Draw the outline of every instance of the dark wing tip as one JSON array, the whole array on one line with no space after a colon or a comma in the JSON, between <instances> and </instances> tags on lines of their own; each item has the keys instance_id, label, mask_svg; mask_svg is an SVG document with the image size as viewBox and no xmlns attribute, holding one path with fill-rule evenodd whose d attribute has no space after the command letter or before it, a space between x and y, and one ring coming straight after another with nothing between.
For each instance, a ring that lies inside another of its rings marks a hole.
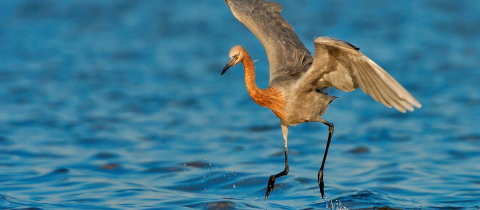
<instances>
[{"instance_id":1,"label":"dark wing tip","mask_svg":"<svg viewBox=\"0 0 480 210\"><path fill-rule=\"evenodd\" d=\"M339 45L345 47L349 47L358 51L360 50L360 48L348 42L334 38L325 36L321 37L319 37L315 39L314 43L330 45L332 46Z\"/></svg>"},{"instance_id":2,"label":"dark wing tip","mask_svg":"<svg viewBox=\"0 0 480 210\"><path fill-rule=\"evenodd\" d=\"M360 48L348 42L342 41L351 47L358 51L360 50Z\"/></svg>"}]
</instances>

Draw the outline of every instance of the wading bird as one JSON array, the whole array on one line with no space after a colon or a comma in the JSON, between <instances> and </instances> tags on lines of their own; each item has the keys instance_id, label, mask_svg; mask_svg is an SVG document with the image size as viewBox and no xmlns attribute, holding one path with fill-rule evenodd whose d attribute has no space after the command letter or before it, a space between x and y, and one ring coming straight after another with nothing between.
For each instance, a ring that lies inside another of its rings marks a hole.
<instances>
[{"instance_id":1,"label":"wading bird","mask_svg":"<svg viewBox=\"0 0 480 210\"><path fill-rule=\"evenodd\" d=\"M292 26L281 17L282 6L275 2L260 0L224 0L227 4L235 17L249 29L260 41L266 51L270 69L269 87L262 89L258 88L255 82L254 64L250 56L244 48L238 45L233 47L229 53L229 59L221 74L223 75L230 67L240 63L244 65L246 87L252 99L261 106L271 109L280 120L284 140L285 162L285 167L283 171L269 177L265 197L265 201L274 187L275 180L282 176L287 175L289 171L287 141L288 127L307 122L321 122L329 127L329 133L322 163L317 176L321 194L324 199L324 189L323 172L330 142L334 131L334 125L321 117L325 112L329 105L336 97L328 95L324 90L330 87L349 92L359 87L366 93L389 108L393 107L402 112L413 111L413 106L420 108L421 104L391 76L383 69L369 58L360 52L357 47L347 42L327 37L319 37L314 40L315 53L313 58L294 32Z\"/></svg>"}]
</instances>

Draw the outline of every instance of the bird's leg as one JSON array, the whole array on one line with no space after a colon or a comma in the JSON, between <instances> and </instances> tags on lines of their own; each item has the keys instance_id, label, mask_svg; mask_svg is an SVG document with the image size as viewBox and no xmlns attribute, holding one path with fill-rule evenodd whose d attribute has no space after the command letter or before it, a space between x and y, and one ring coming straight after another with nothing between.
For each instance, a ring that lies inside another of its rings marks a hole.
<instances>
[{"instance_id":1,"label":"bird's leg","mask_svg":"<svg viewBox=\"0 0 480 210\"><path fill-rule=\"evenodd\" d=\"M273 175L271 175L268 181L266 193L265 198L266 201L271 191L273 191L274 185L276 178L278 178L282 176L287 175L289 171L288 158L287 138L288 132L288 125L282 123L281 126L282 131L284 140L285 160L285 167L283 171L277 174Z\"/></svg>"},{"instance_id":2,"label":"bird's leg","mask_svg":"<svg viewBox=\"0 0 480 210\"><path fill-rule=\"evenodd\" d=\"M324 191L323 171L329 147L334 130L334 126L333 123L331 123L320 118L320 122L321 122L329 127L329 134L323 159L322 164L318 173L318 182L322 198L325 198Z\"/></svg>"}]
</instances>

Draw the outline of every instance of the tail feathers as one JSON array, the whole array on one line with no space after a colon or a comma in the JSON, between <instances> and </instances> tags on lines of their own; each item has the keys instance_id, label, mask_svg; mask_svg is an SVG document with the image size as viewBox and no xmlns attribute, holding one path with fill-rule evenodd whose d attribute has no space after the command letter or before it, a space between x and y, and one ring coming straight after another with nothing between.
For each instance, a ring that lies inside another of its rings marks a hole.
<instances>
[{"instance_id":1,"label":"tail feathers","mask_svg":"<svg viewBox=\"0 0 480 210\"><path fill-rule=\"evenodd\" d=\"M328 103L326 104L329 104L334 100L338 98L339 97L333 96L331 96L327 94L327 97L328 101L327 99Z\"/></svg>"}]
</instances>

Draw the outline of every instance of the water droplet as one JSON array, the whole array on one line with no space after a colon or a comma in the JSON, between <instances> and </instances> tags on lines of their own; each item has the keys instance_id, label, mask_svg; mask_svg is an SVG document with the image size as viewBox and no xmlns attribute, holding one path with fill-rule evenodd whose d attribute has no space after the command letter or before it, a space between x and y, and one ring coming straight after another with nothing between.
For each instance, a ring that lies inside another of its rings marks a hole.
<instances>
[{"instance_id":1,"label":"water droplet","mask_svg":"<svg viewBox=\"0 0 480 210\"><path fill-rule=\"evenodd\" d=\"M253 195L250 195L251 198L253 198Z\"/></svg>"},{"instance_id":2,"label":"water droplet","mask_svg":"<svg viewBox=\"0 0 480 210\"><path fill-rule=\"evenodd\" d=\"M208 157L205 157L205 160L208 160Z\"/></svg>"},{"instance_id":3,"label":"water droplet","mask_svg":"<svg viewBox=\"0 0 480 210\"><path fill-rule=\"evenodd\" d=\"M206 187L204 190L205 191L207 191Z\"/></svg>"},{"instance_id":4,"label":"water droplet","mask_svg":"<svg viewBox=\"0 0 480 210\"><path fill-rule=\"evenodd\" d=\"M255 200L259 199L257 198L259 197L255 197Z\"/></svg>"},{"instance_id":5,"label":"water droplet","mask_svg":"<svg viewBox=\"0 0 480 210\"><path fill-rule=\"evenodd\" d=\"M315 202L311 203L314 204L315 204Z\"/></svg>"},{"instance_id":6,"label":"water droplet","mask_svg":"<svg viewBox=\"0 0 480 210\"><path fill-rule=\"evenodd\" d=\"M237 185L233 184L233 188L236 188L236 186Z\"/></svg>"}]
</instances>

